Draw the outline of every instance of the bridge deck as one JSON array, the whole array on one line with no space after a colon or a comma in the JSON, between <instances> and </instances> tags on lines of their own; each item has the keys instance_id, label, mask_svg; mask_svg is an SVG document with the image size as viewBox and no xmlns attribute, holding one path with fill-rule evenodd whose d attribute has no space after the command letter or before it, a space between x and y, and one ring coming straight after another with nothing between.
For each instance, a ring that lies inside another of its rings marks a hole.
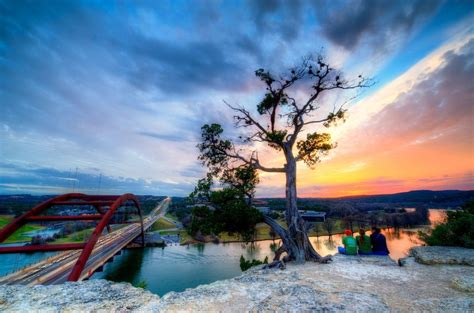
<instances>
[{"instance_id":1,"label":"bridge deck","mask_svg":"<svg viewBox=\"0 0 474 313\"><path fill-rule=\"evenodd\" d=\"M0 278L0 284L45 285L58 284L66 282L69 274L77 259L81 253L81 250L74 250L60 253L42 261L6 276ZM141 231L140 223L134 223L108 234L101 236L88 260L79 280L82 280L89 277L100 267L137 237L140 235ZM144 229L148 229L155 221L164 216L171 199L167 198L161 202L143 222Z\"/></svg>"}]
</instances>

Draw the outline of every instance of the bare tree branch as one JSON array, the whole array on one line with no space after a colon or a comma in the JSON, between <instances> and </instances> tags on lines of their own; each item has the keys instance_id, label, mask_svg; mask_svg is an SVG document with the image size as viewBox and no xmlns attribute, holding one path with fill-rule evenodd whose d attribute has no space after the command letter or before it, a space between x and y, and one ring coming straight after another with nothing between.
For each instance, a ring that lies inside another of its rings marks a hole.
<instances>
[{"instance_id":1,"label":"bare tree branch","mask_svg":"<svg viewBox=\"0 0 474 313\"><path fill-rule=\"evenodd\" d=\"M286 172L284 167L278 168L273 168L264 166L261 164L255 151L253 152L251 157L248 159L242 156L234 149L234 153L232 154L226 152L226 155L230 158L244 162L244 163L253 167L259 170L261 170L267 172L275 172L282 173Z\"/></svg>"}]
</instances>

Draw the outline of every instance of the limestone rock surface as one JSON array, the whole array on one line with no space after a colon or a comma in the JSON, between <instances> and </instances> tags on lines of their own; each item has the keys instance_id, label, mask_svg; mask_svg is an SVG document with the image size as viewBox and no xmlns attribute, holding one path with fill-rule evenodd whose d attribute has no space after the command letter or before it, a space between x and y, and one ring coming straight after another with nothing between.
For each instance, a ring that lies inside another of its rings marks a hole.
<instances>
[{"instance_id":1,"label":"limestone rock surface","mask_svg":"<svg viewBox=\"0 0 474 313\"><path fill-rule=\"evenodd\" d=\"M238 312L447 312L474 312L474 293L472 287L474 268L468 265L448 265L444 264L428 265L416 263L414 257L410 257L402 268L386 257L365 257L336 255L333 262L329 264L307 263L303 265L288 264L287 270L274 270L254 268L235 278L216 282L178 293L172 291L161 298L142 289L135 288L127 283L114 283L103 280L96 280L52 286L0 286L0 312L30 312L34 311L51 312Z\"/></svg>"},{"instance_id":2,"label":"limestone rock surface","mask_svg":"<svg viewBox=\"0 0 474 313\"><path fill-rule=\"evenodd\" d=\"M410 250L410 255L414 257L417 262L420 263L429 265L440 264L448 264L467 265L474 266L474 249L470 249L458 247L425 246L418 246L420 247L415 247Z\"/></svg>"}]
</instances>

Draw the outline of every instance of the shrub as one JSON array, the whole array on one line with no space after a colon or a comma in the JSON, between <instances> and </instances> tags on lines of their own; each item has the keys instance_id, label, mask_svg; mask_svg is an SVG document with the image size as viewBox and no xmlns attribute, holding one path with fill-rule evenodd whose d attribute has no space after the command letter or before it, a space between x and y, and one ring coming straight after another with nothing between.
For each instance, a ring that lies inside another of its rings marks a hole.
<instances>
[{"instance_id":1,"label":"shrub","mask_svg":"<svg viewBox=\"0 0 474 313\"><path fill-rule=\"evenodd\" d=\"M419 237L427 244L431 246L456 246L470 248L474 248L474 200L470 200L463 206L463 210L447 212L447 220L445 223L437 225L430 233L419 232Z\"/></svg>"},{"instance_id":2,"label":"shrub","mask_svg":"<svg viewBox=\"0 0 474 313\"><path fill-rule=\"evenodd\" d=\"M245 259L242 254L240 258L240 267L242 271L245 271L254 266L255 266L263 264L268 264L268 256L266 257L265 258L263 262L259 260L254 259L252 260L245 260Z\"/></svg>"},{"instance_id":3,"label":"shrub","mask_svg":"<svg viewBox=\"0 0 474 313\"><path fill-rule=\"evenodd\" d=\"M142 280L132 285L135 287L138 288L146 289L148 285L146 281L144 280Z\"/></svg>"}]
</instances>

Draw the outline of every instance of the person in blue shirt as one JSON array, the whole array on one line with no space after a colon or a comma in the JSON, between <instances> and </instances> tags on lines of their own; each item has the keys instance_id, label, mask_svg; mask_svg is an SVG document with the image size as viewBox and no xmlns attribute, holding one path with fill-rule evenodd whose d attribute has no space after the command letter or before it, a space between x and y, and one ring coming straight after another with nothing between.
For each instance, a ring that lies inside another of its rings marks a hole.
<instances>
[{"instance_id":1,"label":"person in blue shirt","mask_svg":"<svg viewBox=\"0 0 474 313\"><path fill-rule=\"evenodd\" d=\"M377 255L387 255L390 253L387 246L385 237L381 232L380 228L376 227L372 227L372 233L370 236L371 241L372 245L372 254Z\"/></svg>"}]
</instances>

